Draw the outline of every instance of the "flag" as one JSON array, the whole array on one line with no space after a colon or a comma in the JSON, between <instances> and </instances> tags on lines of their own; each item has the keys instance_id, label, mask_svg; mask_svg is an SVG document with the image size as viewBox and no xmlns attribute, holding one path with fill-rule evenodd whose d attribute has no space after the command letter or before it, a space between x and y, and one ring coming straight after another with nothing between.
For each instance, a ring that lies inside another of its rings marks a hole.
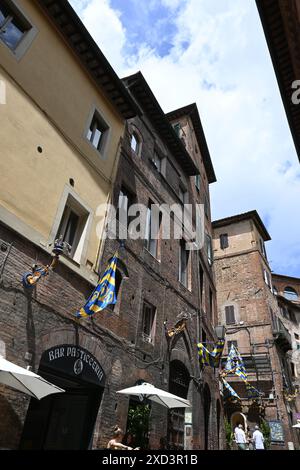
<instances>
[{"instance_id":1,"label":"flag","mask_svg":"<svg viewBox=\"0 0 300 470\"><path fill-rule=\"evenodd\" d=\"M252 398L262 396L265 394L262 392L261 392L254 387L248 382L246 380L245 384L246 386L246 390L247 396L248 398Z\"/></svg>"},{"instance_id":2,"label":"flag","mask_svg":"<svg viewBox=\"0 0 300 470\"><path fill-rule=\"evenodd\" d=\"M219 365L225 342L224 340L219 340L216 344L212 352L211 352L201 343L198 344L198 352L201 359L202 364L211 366L212 367L218 367Z\"/></svg>"},{"instance_id":3,"label":"flag","mask_svg":"<svg viewBox=\"0 0 300 470\"><path fill-rule=\"evenodd\" d=\"M110 304L115 304L117 300L116 296L115 287L115 280L116 270L118 258L118 252L116 252L112 259L110 264L107 268L95 289L94 290L83 308L82 308L74 315L78 318L82 318L90 316L106 308Z\"/></svg>"},{"instance_id":4,"label":"flag","mask_svg":"<svg viewBox=\"0 0 300 470\"><path fill-rule=\"evenodd\" d=\"M246 381L247 379L247 375L245 367L243 360L234 344L231 344L231 348L228 356L226 361L225 370L229 371L234 370L234 371L242 380Z\"/></svg>"},{"instance_id":5,"label":"flag","mask_svg":"<svg viewBox=\"0 0 300 470\"><path fill-rule=\"evenodd\" d=\"M222 381L224 385L229 392L231 396L236 398L239 399L240 399L240 398L236 392L234 390L224 378L222 378Z\"/></svg>"}]
</instances>

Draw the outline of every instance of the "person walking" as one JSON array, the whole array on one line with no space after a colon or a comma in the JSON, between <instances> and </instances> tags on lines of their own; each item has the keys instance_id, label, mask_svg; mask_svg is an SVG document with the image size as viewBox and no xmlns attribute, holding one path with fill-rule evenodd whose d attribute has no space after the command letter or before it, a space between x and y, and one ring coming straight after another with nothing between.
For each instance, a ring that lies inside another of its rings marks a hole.
<instances>
[{"instance_id":1,"label":"person walking","mask_svg":"<svg viewBox=\"0 0 300 470\"><path fill-rule=\"evenodd\" d=\"M254 449L257 450L264 450L264 437L262 433L259 429L259 427L257 424L255 427L255 432L254 430L253 437Z\"/></svg>"},{"instance_id":2,"label":"person walking","mask_svg":"<svg viewBox=\"0 0 300 470\"><path fill-rule=\"evenodd\" d=\"M246 444L247 440L246 439L246 435L243 429L243 428L242 424L239 424L235 429L234 431L235 439L236 442L238 447L238 450L246 450Z\"/></svg>"}]
</instances>

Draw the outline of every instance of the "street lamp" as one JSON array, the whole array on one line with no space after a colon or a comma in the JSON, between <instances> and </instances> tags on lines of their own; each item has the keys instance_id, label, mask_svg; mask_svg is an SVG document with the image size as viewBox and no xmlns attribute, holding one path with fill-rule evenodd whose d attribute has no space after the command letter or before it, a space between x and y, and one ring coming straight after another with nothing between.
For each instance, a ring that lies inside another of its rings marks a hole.
<instances>
[{"instance_id":1,"label":"street lamp","mask_svg":"<svg viewBox=\"0 0 300 470\"><path fill-rule=\"evenodd\" d=\"M218 339L221 340L225 339L226 329L227 328L223 325L219 325L215 327L215 333Z\"/></svg>"}]
</instances>

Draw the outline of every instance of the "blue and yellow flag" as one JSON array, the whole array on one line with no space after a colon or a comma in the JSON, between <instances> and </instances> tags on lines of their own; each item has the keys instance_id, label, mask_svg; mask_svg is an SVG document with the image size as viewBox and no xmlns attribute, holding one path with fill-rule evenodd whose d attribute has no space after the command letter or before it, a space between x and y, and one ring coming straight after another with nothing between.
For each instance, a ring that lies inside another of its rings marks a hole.
<instances>
[{"instance_id":1,"label":"blue and yellow flag","mask_svg":"<svg viewBox=\"0 0 300 470\"><path fill-rule=\"evenodd\" d=\"M213 367L218 367L219 365L224 346L225 342L224 340L219 340L216 344L214 348L211 352L201 343L198 344L198 352L201 359L202 364L207 365Z\"/></svg>"},{"instance_id":2,"label":"blue and yellow flag","mask_svg":"<svg viewBox=\"0 0 300 470\"><path fill-rule=\"evenodd\" d=\"M236 398L240 400L240 398L233 388L230 385L223 377L222 380L222 381L225 387L229 393L231 397L232 397Z\"/></svg>"},{"instance_id":3,"label":"blue and yellow flag","mask_svg":"<svg viewBox=\"0 0 300 470\"><path fill-rule=\"evenodd\" d=\"M84 318L92 315L106 308L110 304L115 304L117 300L116 296L115 287L116 289L115 282L116 270L118 258L118 252L116 252L112 259L110 264L107 268L99 282L83 308L74 315L78 318Z\"/></svg>"},{"instance_id":4,"label":"blue and yellow flag","mask_svg":"<svg viewBox=\"0 0 300 470\"><path fill-rule=\"evenodd\" d=\"M248 382L247 381L245 382L247 397L250 398L254 398L262 396L266 395L262 392L258 390L254 387Z\"/></svg>"},{"instance_id":5,"label":"blue and yellow flag","mask_svg":"<svg viewBox=\"0 0 300 470\"><path fill-rule=\"evenodd\" d=\"M235 344L231 344L231 348L228 356L226 361L225 370L229 371L234 370L235 374L239 376L242 380L246 381L247 379L247 373L245 367L244 362L238 350L234 345Z\"/></svg>"}]
</instances>

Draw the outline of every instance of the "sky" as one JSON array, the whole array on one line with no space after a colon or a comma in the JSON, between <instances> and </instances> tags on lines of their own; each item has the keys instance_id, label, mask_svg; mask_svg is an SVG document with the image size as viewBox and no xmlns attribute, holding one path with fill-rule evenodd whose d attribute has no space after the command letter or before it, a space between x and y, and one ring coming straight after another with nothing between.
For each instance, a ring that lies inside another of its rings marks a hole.
<instances>
[{"instance_id":1,"label":"sky","mask_svg":"<svg viewBox=\"0 0 300 470\"><path fill-rule=\"evenodd\" d=\"M165 113L196 101L217 179L210 187L212 218L214 220L256 209L273 239L265 244L271 269L276 273L300 277L300 246L298 242L300 225L299 209L300 193L300 166L287 121L261 23L254 0L69 0L71 4L120 78L141 71Z\"/></svg>"}]
</instances>

